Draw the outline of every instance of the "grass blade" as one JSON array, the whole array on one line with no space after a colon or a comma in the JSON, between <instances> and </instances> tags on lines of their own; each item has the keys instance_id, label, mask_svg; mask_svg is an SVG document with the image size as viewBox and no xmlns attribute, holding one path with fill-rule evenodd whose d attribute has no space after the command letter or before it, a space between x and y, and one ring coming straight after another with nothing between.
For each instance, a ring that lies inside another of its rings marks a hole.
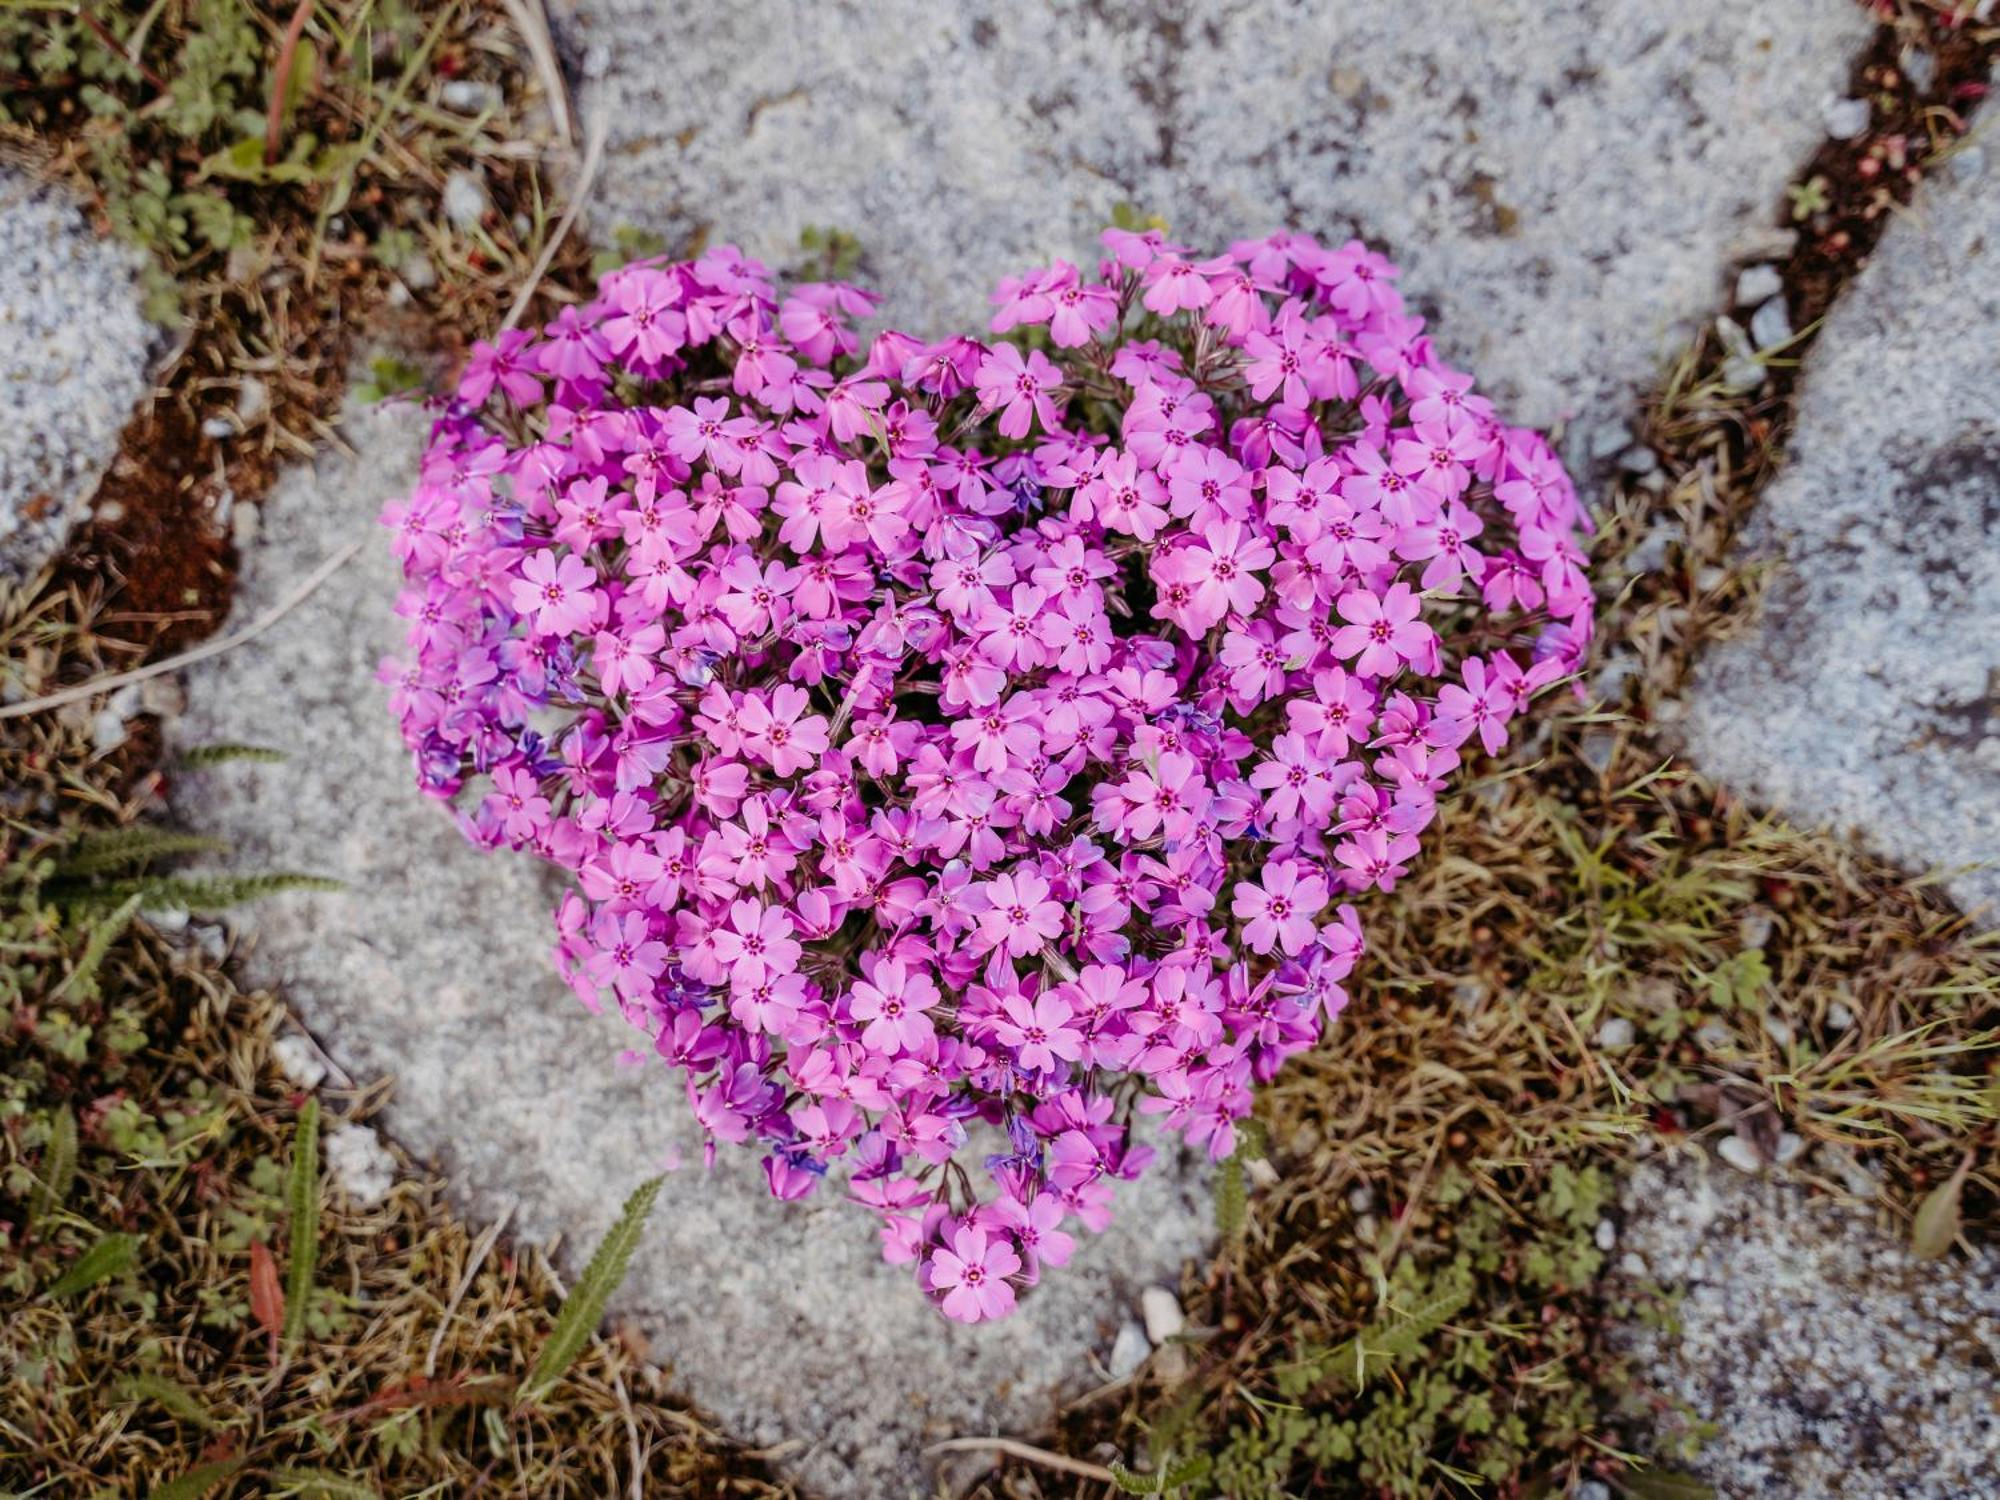
<instances>
[{"instance_id":1,"label":"grass blade","mask_svg":"<svg viewBox=\"0 0 2000 1500\"><path fill-rule=\"evenodd\" d=\"M135 1262L140 1240L135 1234L113 1233L103 1236L70 1266L68 1270L47 1288L47 1295L54 1300L70 1297L130 1268Z\"/></svg>"},{"instance_id":2,"label":"grass blade","mask_svg":"<svg viewBox=\"0 0 2000 1500\"><path fill-rule=\"evenodd\" d=\"M94 978L113 944L137 913L142 902L136 894L127 899L113 911L92 926L89 936L75 966L50 995L51 1000L59 998L74 985L87 984Z\"/></svg>"},{"instance_id":3,"label":"grass blade","mask_svg":"<svg viewBox=\"0 0 2000 1500\"><path fill-rule=\"evenodd\" d=\"M276 1485L292 1488L305 1495L317 1496L322 1500L381 1500L379 1492L363 1482L321 1468L279 1467L268 1470L268 1477Z\"/></svg>"},{"instance_id":4,"label":"grass blade","mask_svg":"<svg viewBox=\"0 0 2000 1500\"><path fill-rule=\"evenodd\" d=\"M300 1114L294 1138L287 1188L289 1250L284 1317L283 1339L286 1349L293 1348L304 1329L318 1253L319 1186L318 1153L319 1101L309 1096Z\"/></svg>"},{"instance_id":5,"label":"grass blade","mask_svg":"<svg viewBox=\"0 0 2000 1500\"><path fill-rule=\"evenodd\" d=\"M274 748L250 744L230 743L220 743L191 748L180 755L178 764L185 769L205 769L232 762L246 762L266 764L283 763L289 758L286 752Z\"/></svg>"},{"instance_id":6,"label":"grass blade","mask_svg":"<svg viewBox=\"0 0 2000 1500\"><path fill-rule=\"evenodd\" d=\"M600 1243L580 1279L565 1300L549 1338L520 1393L521 1404L532 1404L555 1385L600 1325L606 1304L625 1276L664 1179L656 1176L639 1186L627 1200L618 1219Z\"/></svg>"}]
</instances>

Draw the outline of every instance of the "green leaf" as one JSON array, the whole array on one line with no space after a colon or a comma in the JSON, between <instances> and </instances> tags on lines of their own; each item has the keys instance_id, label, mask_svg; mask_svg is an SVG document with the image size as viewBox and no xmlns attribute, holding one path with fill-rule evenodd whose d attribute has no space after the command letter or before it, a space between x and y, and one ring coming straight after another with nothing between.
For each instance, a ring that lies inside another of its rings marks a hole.
<instances>
[{"instance_id":1,"label":"green leaf","mask_svg":"<svg viewBox=\"0 0 2000 1500\"><path fill-rule=\"evenodd\" d=\"M1163 1471L1150 1474L1139 1474L1129 1469L1121 1462L1114 1460L1110 1466L1114 1481L1120 1493L1142 1495L1160 1495L1165 1493L1164 1486L1165 1475Z\"/></svg>"},{"instance_id":2,"label":"green leaf","mask_svg":"<svg viewBox=\"0 0 2000 1500\"><path fill-rule=\"evenodd\" d=\"M124 901L118 908L93 925L90 934L74 968L56 987L49 998L58 998L75 985L88 984L95 976L116 939L122 934L139 909L139 898L134 896Z\"/></svg>"},{"instance_id":3,"label":"green leaf","mask_svg":"<svg viewBox=\"0 0 2000 1500\"><path fill-rule=\"evenodd\" d=\"M67 1298L131 1267L135 1262L140 1240L135 1234L112 1233L103 1236L72 1264L66 1272L47 1288L47 1295L53 1299Z\"/></svg>"},{"instance_id":4,"label":"green leaf","mask_svg":"<svg viewBox=\"0 0 2000 1500\"><path fill-rule=\"evenodd\" d=\"M112 1384L111 1393L114 1400L131 1402L150 1401L164 1408L174 1416L204 1429L213 1429L219 1424L187 1387L163 1376L143 1373L125 1377Z\"/></svg>"},{"instance_id":5,"label":"green leaf","mask_svg":"<svg viewBox=\"0 0 2000 1500\"><path fill-rule=\"evenodd\" d=\"M1215 1220L1218 1234L1226 1246L1233 1248L1240 1242L1247 1220L1247 1192L1243 1165L1239 1154L1233 1154L1219 1165L1216 1180Z\"/></svg>"},{"instance_id":6,"label":"green leaf","mask_svg":"<svg viewBox=\"0 0 2000 1500\"><path fill-rule=\"evenodd\" d=\"M219 1483L241 1470L249 1461L246 1455L199 1465L151 1492L150 1500L201 1500Z\"/></svg>"},{"instance_id":7,"label":"green leaf","mask_svg":"<svg viewBox=\"0 0 2000 1500\"><path fill-rule=\"evenodd\" d=\"M59 1105L51 1123L51 1137L45 1151L35 1193L30 1203L29 1220L31 1224L59 1208L66 1200L74 1181L77 1162L78 1144L76 1118L69 1105Z\"/></svg>"},{"instance_id":8,"label":"green leaf","mask_svg":"<svg viewBox=\"0 0 2000 1500\"><path fill-rule=\"evenodd\" d=\"M54 874L60 878L82 878L135 867L160 859L191 854L226 851L228 845L216 839L143 825L88 836L78 841L73 850L57 862Z\"/></svg>"},{"instance_id":9,"label":"green leaf","mask_svg":"<svg viewBox=\"0 0 2000 1500\"><path fill-rule=\"evenodd\" d=\"M1917 1208L1912 1227L1912 1249L1918 1259L1935 1261L1947 1254L1959 1235L1961 1226L1960 1204L1963 1186L1971 1165L1969 1154L1951 1177L1930 1191Z\"/></svg>"},{"instance_id":10,"label":"green leaf","mask_svg":"<svg viewBox=\"0 0 2000 1500\"><path fill-rule=\"evenodd\" d=\"M599 1326L610 1297L622 1282L665 1178L657 1176L641 1184L626 1201L619 1218L599 1244L580 1279L564 1301L549 1338L520 1393L521 1404L531 1404L553 1388Z\"/></svg>"},{"instance_id":11,"label":"green leaf","mask_svg":"<svg viewBox=\"0 0 2000 1500\"><path fill-rule=\"evenodd\" d=\"M268 1470L268 1477L275 1484L293 1488L302 1494L320 1496L327 1500L381 1500L379 1492L368 1484L324 1469L303 1467L279 1467Z\"/></svg>"},{"instance_id":12,"label":"green leaf","mask_svg":"<svg viewBox=\"0 0 2000 1500\"><path fill-rule=\"evenodd\" d=\"M319 1105L317 1097L308 1097L299 1117L294 1138L286 1195L289 1217L288 1231L289 1245L283 1339L286 1348L295 1346L304 1329L318 1253L319 1201L318 1145Z\"/></svg>"},{"instance_id":13,"label":"green leaf","mask_svg":"<svg viewBox=\"0 0 2000 1500\"><path fill-rule=\"evenodd\" d=\"M226 742L192 748L179 755L178 762L181 767L189 769L204 769L236 761L245 761L257 763L281 763L289 759L287 752L259 745Z\"/></svg>"},{"instance_id":14,"label":"green leaf","mask_svg":"<svg viewBox=\"0 0 2000 1500\"><path fill-rule=\"evenodd\" d=\"M1669 1470L1643 1470L1625 1476L1621 1481L1626 1492L1640 1500L1715 1500L1716 1493L1712 1487L1690 1475Z\"/></svg>"},{"instance_id":15,"label":"green leaf","mask_svg":"<svg viewBox=\"0 0 2000 1500\"><path fill-rule=\"evenodd\" d=\"M195 877L147 877L115 882L103 889L85 892L71 898L74 904L96 905L138 897L141 909L210 912L288 892L301 891L337 892L346 888L339 880L293 872L280 872L262 875Z\"/></svg>"}]
</instances>

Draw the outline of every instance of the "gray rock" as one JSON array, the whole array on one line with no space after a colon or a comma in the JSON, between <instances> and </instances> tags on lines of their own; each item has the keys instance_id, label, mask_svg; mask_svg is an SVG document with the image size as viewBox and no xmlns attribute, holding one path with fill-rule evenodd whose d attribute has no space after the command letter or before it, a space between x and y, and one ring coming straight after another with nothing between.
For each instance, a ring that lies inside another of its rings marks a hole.
<instances>
[{"instance_id":1,"label":"gray rock","mask_svg":"<svg viewBox=\"0 0 2000 1500\"><path fill-rule=\"evenodd\" d=\"M160 331L144 318L136 280L140 256L95 234L66 192L0 163L0 588L32 576L61 549L115 455L120 434L148 385L148 366Z\"/></svg>"},{"instance_id":2,"label":"gray rock","mask_svg":"<svg viewBox=\"0 0 2000 1500\"><path fill-rule=\"evenodd\" d=\"M517 1199L516 1232L563 1243L557 1263L573 1274L638 1181L673 1165L645 1242L614 1311L637 1322L679 1382L736 1436L754 1444L801 1443L784 1461L816 1494L877 1497L925 1493L923 1445L953 1435L1034 1431L1051 1419L1059 1396L1093 1383L1091 1353L1106 1349L1145 1285L1174 1281L1209 1233L1208 1189L1170 1148L1146 1179L1123 1192L1115 1225L1027 1296L1013 1320L972 1329L948 1324L925 1303L906 1270L881 1263L871 1222L830 1187L804 1204L771 1200L754 1154L726 1149L706 1172L680 1089L658 1063L618 1065L635 1034L615 1019L589 1016L555 977L548 958L558 875L521 856L478 854L417 790L373 671L401 642L401 622L390 613L397 578L385 534L265 636L190 673L188 711L173 729L179 745L250 740L293 752L284 765L233 765L177 780L183 819L232 843L235 868L317 870L346 880L344 894L282 897L251 909L253 980L278 986L339 1066L357 1078L396 1075L385 1128L414 1155L439 1162L463 1211L487 1220ZM349 538L370 534L382 500L409 490L425 425L418 413L394 408L349 412L342 430L357 453L289 474L269 496L255 549L247 557L232 624L257 617Z\"/></svg>"},{"instance_id":3,"label":"gray rock","mask_svg":"<svg viewBox=\"0 0 2000 1500\"><path fill-rule=\"evenodd\" d=\"M650 227L677 241L697 230L782 262L810 224L857 233L889 320L928 334L983 323L996 278L1053 256L1086 258L1119 201L1165 217L1175 234L1209 247L1285 225L1335 239L1359 233L1401 261L1406 291L1437 318L1441 346L1529 424L1624 415L1623 398L1683 342L1673 325L1712 307L1730 247L1766 221L1792 173L1821 138L1817 101L1841 87L1873 23L1861 7L1814 0L1695 0L1669 7L1650 0L1363 0L1204 0L938 5L926 0L661 6L654 0L559 0L551 6L561 41L583 64L580 111L609 119L609 145L590 211L600 238L619 223Z\"/></svg>"},{"instance_id":4,"label":"gray rock","mask_svg":"<svg viewBox=\"0 0 2000 1500\"><path fill-rule=\"evenodd\" d=\"M1813 1196L1797 1183L1723 1173L1685 1162L1641 1169L1625 1187L1622 1241L1640 1260L1639 1278L1681 1293L1672 1318L1651 1327L1633 1324L1620 1337L1648 1387L1714 1430L1687 1466L1726 1496L1840 1496L1863 1500L1958 1500L1992 1495L2000 1466L2000 1418L1995 1412L1992 1371L2000 1355L2000 1255L1921 1263L1862 1211Z\"/></svg>"},{"instance_id":5,"label":"gray rock","mask_svg":"<svg viewBox=\"0 0 2000 1500\"><path fill-rule=\"evenodd\" d=\"M1700 663L1682 722L1688 751L1704 770L1805 822L1860 830L1880 851L1915 866L1957 869L1946 888L1969 909L2000 898L2000 869L1964 870L1975 861L2000 859L2000 507L2000 346L1987 334L2000 323L2000 195L1937 181L1892 226L1807 357L1788 467L1768 487L1746 532L1746 560L1779 564L1759 622Z\"/></svg>"}]
</instances>

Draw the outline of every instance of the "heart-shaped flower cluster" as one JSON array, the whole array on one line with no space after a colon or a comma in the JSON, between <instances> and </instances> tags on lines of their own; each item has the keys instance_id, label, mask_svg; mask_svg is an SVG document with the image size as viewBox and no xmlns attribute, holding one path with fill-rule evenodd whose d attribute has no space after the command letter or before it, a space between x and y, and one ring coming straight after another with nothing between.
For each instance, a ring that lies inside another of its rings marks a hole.
<instances>
[{"instance_id":1,"label":"heart-shaped flower cluster","mask_svg":"<svg viewBox=\"0 0 2000 1500\"><path fill-rule=\"evenodd\" d=\"M1496 751L1533 693L1575 669L1592 624L1572 485L1540 436L1500 424L1469 378L1442 365L1377 253L1281 233L1203 260L1155 233L1112 231L1094 271L1062 262L1001 284L991 340L855 334L876 299L845 283L778 287L765 268L725 245L688 264L630 264L543 330L478 345L434 430L415 495L390 507L414 662L384 669L419 778L480 845L531 849L575 874L558 913L557 963L586 1005L615 1004L675 1069L709 1143L754 1143L779 1198L808 1194L831 1169L950 1318L989 1319L1110 1217L1114 1182L1143 1168L1135 1110L1223 1158L1253 1092L1339 1012L1363 936L1349 897L1403 875L1469 740Z\"/></svg>"}]
</instances>

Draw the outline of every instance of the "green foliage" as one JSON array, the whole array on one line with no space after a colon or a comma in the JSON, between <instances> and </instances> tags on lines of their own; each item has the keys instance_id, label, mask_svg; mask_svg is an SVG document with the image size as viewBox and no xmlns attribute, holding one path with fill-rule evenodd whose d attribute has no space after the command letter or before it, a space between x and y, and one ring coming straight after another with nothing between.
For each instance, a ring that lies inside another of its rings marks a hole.
<instances>
[{"instance_id":1,"label":"green foliage","mask_svg":"<svg viewBox=\"0 0 2000 1500\"><path fill-rule=\"evenodd\" d=\"M173 1480L151 1492L151 1500L199 1500L210 1493L216 1486L233 1476L247 1465L247 1458L236 1457L201 1464L190 1469Z\"/></svg>"},{"instance_id":2,"label":"green foliage","mask_svg":"<svg viewBox=\"0 0 2000 1500\"><path fill-rule=\"evenodd\" d=\"M608 1300L623 1281L664 1179L656 1176L642 1184L628 1197L619 1217L597 1247L587 1267L563 1303L555 1325L518 1397L522 1405L531 1405L549 1393L588 1343L601 1323Z\"/></svg>"},{"instance_id":3,"label":"green foliage","mask_svg":"<svg viewBox=\"0 0 2000 1500\"><path fill-rule=\"evenodd\" d=\"M151 1402L160 1406L177 1418L200 1428L211 1430L219 1425L193 1393L177 1382L157 1374L141 1373L124 1377L113 1384L110 1394L114 1400L125 1402Z\"/></svg>"},{"instance_id":4,"label":"green foliage","mask_svg":"<svg viewBox=\"0 0 2000 1500\"><path fill-rule=\"evenodd\" d=\"M1240 1153L1232 1155L1219 1165L1216 1176L1215 1221L1219 1238L1226 1247L1232 1250L1238 1245L1244 1232L1247 1214L1247 1191L1242 1157Z\"/></svg>"},{"instance_id":5,"label":"green foliage","mask_svg":"<svg viewBox=\"0 0 2000 1500\"><path fill-rule=\"evenodd\" d=\"M664 237L652 231L627 224L613 226L611 245L599 247L593 254L591 268L593 276L600 276L634 261L649 259L666 254L669 247Z\"/></svg>"},{"instance_id":6,"label":"green foliage","mask_svg":"<svg viewBox=\"0 0 2000 1500\"><path fill-rule=\"evenodd\" d=\"M857 273L863 250L860 239L845 231L834 227L808 226L801 232L800 247L806 258L804 264L797 268L800 275L849 282Z\"/></svg>"},{"instance_id":7,"label":"green foliage","mask_svg":"<svg viewBox=\"0 0 2000 1500\"><path fill-rule=\"evenodd\" d=\"M1761 1005L1772 979L1772 973L1762 948L1754 948L1743 951L1705 976L1704 983L1712 1004L1721 1009L1753 1010Z\"/></svg>"},{"instance_id":8,"label":"green foliage","mask_svg":"<svg viewBox=\"0 0 2000 1500\"><path fill-rule=\"evenodd\" d=\"M422 390L426 382L425 371L419 366L396 355L380 355L369 361L370 378L355 388L355 397L366 404L377 404L394 397Z\"/></svg>"},{"instance_id":9,"label":"green foliage","mask_svg":"<svg viewBox=\"0 0 2000 1500\"><path fill-rule=\"evenodd\" d=\"M47 1295L56 1301L71 1297L131 1268L135 1263L140 1242L138 1236L122 1233L111 1233L102 1236L47 1289Z\"/></svg>"},{"instance_id":10,"label":"green foliage","mask_svg":"<svg viewBox=\"0 0 2000 1500\"><path fill-rule=\"evenodd\" d=\"M304 1103L295 1129L286 1194L289 1244L283 1336L286 1347L295 1345L305 1329L313 1288L313 1281L319 1250L319 1167L318 1156L319 1100L309 1096Z\"/></svg>"},{"instance_id":11,"label":"green foliage","mask_svg":"<svg viewBox=\"0 0 2000 1500\"><path fill-rule=\"evenodd\" d=\"M226 850L227 845L216 839L145 825L140 825L84 835L56 862L54 873L57 879L80 879L136 868L159 859Z\"/></svg>"},{"instance_id":12,"label":"green foliage","mask_svg":"<svg viewBox=\"0 0 2000 1500\"><path fill-rule=\"evenodd\" d=\"M191 748L181 753L177 763L184 769L207 769L233 762L244 762L268 764L284 763L289 758L286 752L271 747L232 743L219 743Z\"/></svg>"}]
</instances>

